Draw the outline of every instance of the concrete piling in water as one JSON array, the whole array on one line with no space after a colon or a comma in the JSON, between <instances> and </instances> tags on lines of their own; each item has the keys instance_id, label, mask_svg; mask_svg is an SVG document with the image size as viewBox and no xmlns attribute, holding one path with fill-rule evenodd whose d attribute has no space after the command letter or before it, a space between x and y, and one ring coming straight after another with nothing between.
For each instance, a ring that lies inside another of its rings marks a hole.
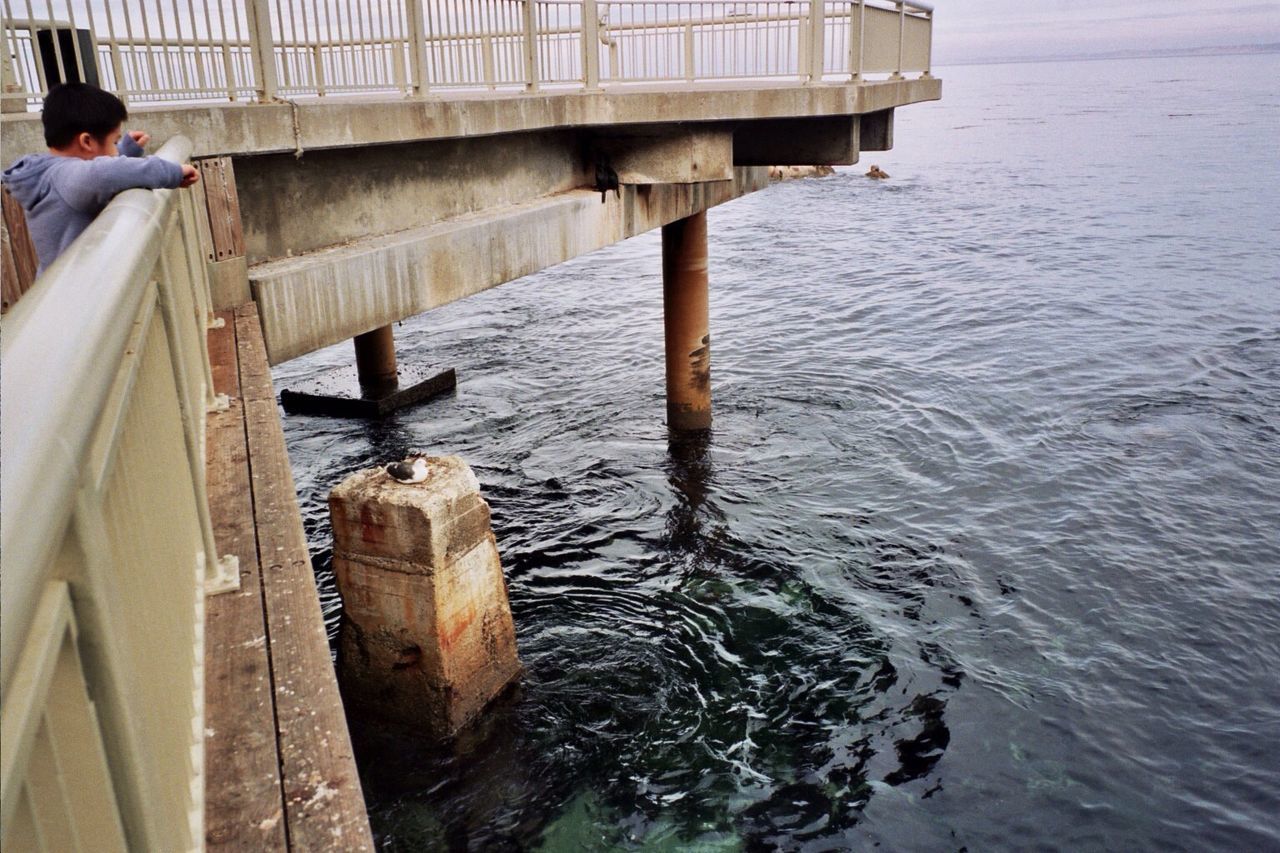
<instances>
[{"instance_id":1,"label":"concrete piling in water","mask_svg":"<svg viewBox=\"0 0 1280 853\"><path fill-rule=\"evenodd\" d=\"M334 570L343 605L339 642L338 674L347 706L353 712L423 728L432 738L448 738L458 733L520 675L512 617L487 503L479 495L479 484L468 466L458 457L429 457L427 479L415 484L399 484L380 468L354 473L331 491L329 500L334 539Z\"/></svg>"},{"instance_id":2,"label":"concrete piling in water","mask_svg":"<svg viewBox=\"0 0 1280 853\"><path fill-rule=\"evenodd\" d=\"M710 354L706 212L702 211L662 227L664 315L666 367L667 413L669 428L680 431L707 429L711 424Z\"/></svg>"}]
</instances>

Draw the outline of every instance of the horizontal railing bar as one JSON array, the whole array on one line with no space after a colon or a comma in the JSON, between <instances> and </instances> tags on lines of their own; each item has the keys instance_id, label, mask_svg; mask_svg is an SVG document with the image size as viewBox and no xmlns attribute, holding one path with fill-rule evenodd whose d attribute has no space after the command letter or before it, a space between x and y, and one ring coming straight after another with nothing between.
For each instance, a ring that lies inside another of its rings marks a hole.
<instances>
[{"instance_id":1,"label":"horizontal railing bar","mask_svg":"<svg viewBox=\"0 0 1280 853\"><path fill-rule=\"evenodd\" d=\"M32 31L38 29L47 29L51 24L56 27L70 27L70 22L65 20L49 19L23 18L6 18L3 23L6 28L18 30L27 30Z\"/></svg>"}]
</instances>

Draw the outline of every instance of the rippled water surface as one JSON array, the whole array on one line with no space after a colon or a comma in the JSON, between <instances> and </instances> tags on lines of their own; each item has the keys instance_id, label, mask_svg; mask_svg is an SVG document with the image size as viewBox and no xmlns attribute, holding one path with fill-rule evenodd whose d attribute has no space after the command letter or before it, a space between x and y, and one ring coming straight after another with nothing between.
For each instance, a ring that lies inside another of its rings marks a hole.
<instances>
[{"instance_id":1,"label":"rippled water surface","mask_svg":"<svg viewBox=\"0 0 1280 853\"><path fill-rule=\"evenodd\" d=\"M331 624L339 607L330 576L326 492L348 473L415 448L462 455L474 468L492 505L527 675L522 692L452 756L366 726L354 731L376 834L386 849L707 850L1280 849L1280 219L1280 56L943 68L945 100L899 110L895 148L828 179L783 183L710 213L715 429L704 441L669 443L664 421L659 238L653 233L404 323L398 330L402 360L456 366L457 394L377 425L289 416L287 437ZM276 386L351 359L347 344L282 366ZM883 183L860 177L872 162L893 176Z\"/></svg>"}]
</instances>

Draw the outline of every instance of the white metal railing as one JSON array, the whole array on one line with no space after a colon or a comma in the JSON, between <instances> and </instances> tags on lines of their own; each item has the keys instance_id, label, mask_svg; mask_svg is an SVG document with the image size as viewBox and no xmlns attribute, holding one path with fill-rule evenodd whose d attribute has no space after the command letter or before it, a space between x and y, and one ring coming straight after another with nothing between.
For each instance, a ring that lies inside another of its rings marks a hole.
<instances>
[{"instance_id":1,"label":"white metal railing","mask_svg":"<svg viewBox=\"0 0 1280 853\"><path fill-rule=\"evenodd\" d=\"M7 111L35 108L50 83L94 65L100 84L129 101L157 103L312 97L348 93L425 94L433 89L507 89L532 91L544 87L585 88L646 82L690 83L709 80L858 80L869 74L929 73L933 9L919 0L407 0L130 0L2 0L5 48L3 103ZM51 36L57 31L83 30L83 37Z\"/></svg>"},{"instance_id":2,"label":"white metal railing","mask_svg":"<svg viewBox=\"0 0 1280 853\"><path fill-rule=\"evenodd\" d=\"M216 559L205 490L205 413L226 403L213 395L205 336L210 320L207 280L191 192L132 190L118 196L3 319L0 429L3 457L0 625L0 844L4 850L195 850L203 847L204 595L239 583L234 558ZM177 163L188 159L192 144L180 136L166 143L158 155Z\"/></svg>"}]
</instances>

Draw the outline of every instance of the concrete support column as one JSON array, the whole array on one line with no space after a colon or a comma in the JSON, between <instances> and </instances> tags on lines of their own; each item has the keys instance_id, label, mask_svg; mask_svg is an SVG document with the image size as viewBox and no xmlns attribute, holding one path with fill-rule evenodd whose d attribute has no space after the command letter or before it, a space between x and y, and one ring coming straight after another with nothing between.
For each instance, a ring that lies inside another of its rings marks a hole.
<instances>
[{"instance_id":1,"label":"concrete support column","mask_svg":"<svg viewBox=\"0 0 1280 853\"><path fill-rule=\"evenodd\" d=\"M361 387L375 393L382 393L395 389L398 383L397 366L392 326L388 325L364 334L358 335L354 338L358 380Z\"/></svg>"},{"instance_id":2,"label":"concrete support column","mask_svg":"<svg viewBox=\"0 0 1280 853\"><path fill-rule=\"evenodd\" d=\"M421 483L398 483L379 467L350 475L330 493L329 502L334 541L333 568L343 607L339 639L338 676L349 712L418 726L432 738L453 738L520 675L513 621L495 538L491 531L489 508L469 467L458 457L428 457L418 461L427 468Z\"/></svg>"},{"instance_id":3,"label":"concrete support column","mask_svg":"<svg viewBox=\"0 0 1280 853\"><path fill-rule=\"evenodd\" d=\"M675 430L696 430L709 428L711 423L710 356L706 212L704 211L662 227L667 406L668 427Z\"/></svg>"}]
</instances>

